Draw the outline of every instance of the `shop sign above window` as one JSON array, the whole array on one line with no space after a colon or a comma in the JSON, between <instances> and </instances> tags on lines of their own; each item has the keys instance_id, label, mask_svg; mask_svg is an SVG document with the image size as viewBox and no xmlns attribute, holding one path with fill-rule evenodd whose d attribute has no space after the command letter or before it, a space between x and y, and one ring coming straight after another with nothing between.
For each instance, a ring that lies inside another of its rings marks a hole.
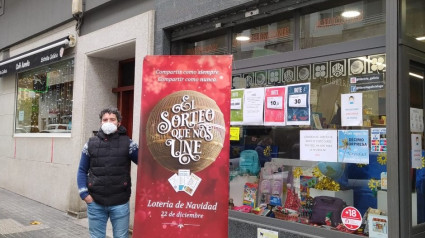
<instances>
[{"instance_id":1,"label":"shop sign above window","mask_svg":"<svg viewBox=\"0 0 425 238\"><path fill-rule=\"evenodd\" d=\"M73 36L68 36L58 40L35 49L18 55L0 62L0 78L9 74L23 71L50 63L55 62L61 59L63 55L65 48L74 46Z\"/></svg>"}]
</instances>

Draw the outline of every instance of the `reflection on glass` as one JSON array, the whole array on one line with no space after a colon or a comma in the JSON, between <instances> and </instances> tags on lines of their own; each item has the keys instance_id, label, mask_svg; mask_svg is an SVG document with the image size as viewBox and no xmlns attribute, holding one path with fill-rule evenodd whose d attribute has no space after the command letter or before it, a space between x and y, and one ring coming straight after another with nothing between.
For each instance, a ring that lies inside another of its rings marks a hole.
<instances>
[{"instance_id":1,"label":"reflection on glass","mask_svg":"<svg viewBox=\"0 0 425 238\"><path fill-rule=\"evenodd\" d=\"M413 178L412 205L412 225L414 225L425 223L425 162L423 159L424 138L423 133L423 111L424 107L423 103L424 85L425 65L414 62L411 62L409 71L410 91L410 103L411 111L410 115L411 131L411 139L412 159L411 166L416 176Z\"/></svg>"},{"instance_id":2,"label":"reflection on glass","mask_svg":"<svg viewBox=\"0 0 425 238\"><path fill-rule=\"evenodd\" d=\"M277 53L291 51L293 48L293 19L289 20L285 20L261 26L243 30L242 31L233 33L232 40L232 52L235 60L251 58L275 54Z\"/></svg>"},{"instance_id":3,"label":"reflection on glass","mask_svg":"<svg viewBox=\"0 0 425 238\"><path fill-rule=\"evenodd\" d=\"M407 0L406 3L406 21L405 28L406 26L405 33L406 35L415 39L419 42L423 43L425 46L425 2L423 1L411 0Z\"/></svg>"},{"instance_id":4,"label":"reflection on glass","mask_svg":"<svg viewBox=\"0 0 425 238\"><path fill-rule=\"evenodd\" d=\"M18 74L17 99L15 133L71 133L72 124L73 81L74 60L70 59L46 66Z\"/></svg>"},{"instance_id":5,"label":"reflection on glass","mask_svg":"<svg viewBox=\"0 0 425 238\"><path fill-rule=\"evenodd\" d=\"M379 0L365 0L313 13L305 15L301 17L301 39L300 46L302 49L335 43L366 38L383 35L385 34L385 1Z\"/></svg>"},{"instance_id":6,"label":"reflection on glass","mask_svg":"<svg viewBox=\"0 0 425 238\"><path fill-rule=\"evenodd\" d=\"M172 49L173 54L192 55L219 55L228 54L227 46L226 41L226 37L223 35L220 36L203 40L184 40L179 43L181 44L173 44Z\"/></svg>"}]
</instances>

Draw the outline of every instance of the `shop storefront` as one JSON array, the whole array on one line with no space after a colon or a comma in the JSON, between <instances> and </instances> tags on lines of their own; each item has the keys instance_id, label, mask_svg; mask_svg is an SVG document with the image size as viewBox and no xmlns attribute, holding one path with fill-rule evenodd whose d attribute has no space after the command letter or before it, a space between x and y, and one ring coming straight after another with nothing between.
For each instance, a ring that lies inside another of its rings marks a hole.
<instances>
[{"instance_id":1,"label":"shop storefront","mask_svg":"<svg viewBox=\"0 0 425 238\"><path fill-rule=\"evenodd\" d=\"M423 237L425 233L425 172L423 154L423 125L425 58L425 3L411 0L405 1L366 0L362 1L302 1L268 1L225 8L207 18L198 18L165 28L170 40L170 55L211 55L230 54L234 56L231 99L231 125L229 223L229 237L256 237L262 233L273 234L282 237Z\"/></svg>"}]
</instances>

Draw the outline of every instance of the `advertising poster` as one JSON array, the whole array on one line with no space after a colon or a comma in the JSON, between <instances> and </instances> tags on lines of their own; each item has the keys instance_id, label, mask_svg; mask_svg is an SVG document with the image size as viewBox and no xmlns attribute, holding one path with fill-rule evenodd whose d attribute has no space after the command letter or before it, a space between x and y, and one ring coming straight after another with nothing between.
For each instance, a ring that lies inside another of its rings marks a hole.
<instances>
[{"instance_id":1,"label":"advertising poster","mask_svg":"<svg viewBox=\"0 0 425 238\"><path fill-rule=\"evenodd\" d=\"M271 87L265 88L265 98L264 119L264 125L281 126L285 126L285 112L286 86L280 87Z\"/></svg>"},{"instance_id":2,"label":"advertising poster","mask_svg":"<svg viewBox=\"0 0 425 238\"><path fill-rule=\"evenodd\" d=\"M369 139L368 130L338 130L338 162L346 163L350 163L369 164L369 142L368 144Z\"/></svg>"},{"instance_id":3,"label":"advertising poster","mask_svg":"<svg viewBox=\"0 0 425 238\"><path fill-rule=\"evenodd\" d=\"M422 168L422 138L421 134L411 134L411 141L412 159L412 168Z\"/></svg>"},{"instance_id":4,"label":"advertising poster","mask_svg":"<svg viewBox=\"0 0 425 238\"><path fill-rule=\"evenodd\" d=\"M388 238L388 217L386 216L373 214L369 214L368 217L369 233L369 237L372 238Z\"/></svg>"},{"instance_id":5,"label":"advertising poster","mask_svg":"<svg viewBox=\"0 0 425 238\"><path fill-rule=\"evenodd\" d=\"M173 237L228 237L229 155L230 93L232 56L146 56L143 65L141 125L140 134L140 143L138 171L138 180L136 190L136 202L133 238L152 237L160 238Z\"/></svg>"},{"instance_id":6,"label":"advertising poster","mask_svg":"<svg viewBox=\"0 0 425 238\"><path fill-rule=\"evenodd\" d=\"M371 152L386 152L387 150L387 149L386 128L371 128Z\"/></svg>"},{"instance_id":7,"label":"advertising poster","mask_svg":"<svg viewBox=\"0 0 425 238\"><path fill-rule=\"evenodd\" d=\"M363 124L362 97L362 93L353 93L349 94L341 94L341 118L342 126L362 126Z\"/></svg>"},{"instance_id":8,"label":"advertising poster","mask_svg":"<svg viewBox=\"0 0 425 238\"><path fill-rule=\"evenodd\" d=\"M423 113L423 109L414 108L410 108L410 121L411 127L410 125L411 131L412 132L416 132L420 133L424 131Z\"/></svg>"},{"instance_id":9,"label":"advertising poster","mask_svg":"<svg viewBox=\"0 0 425 238\"><path fill-rule=\"evenodd\" d=\"M242 125L243 121L243 103L244 93L244 89L239 89L235 90L232 90L231 93L231 107L230 105L231 111L231 115L230 120L232 125Z\"/></svg>"},{"instance_id":10,"label":"advertising poster","mask_svg":"<svg viewBox=\"0 0 425 238\"><path fill-rule=\"evenodd\" d=\"M254 88L250 89L246 89L244 93L243 114L243 124L246 125L263 125L263 120L264 98L264 88Z\"/></svg>"},{"instance_id":11,"label":"advertising poster","mask_svg":"<svg viewBox=\"0 0 425 238\"><path fill-rule=\"evenodd\" d=\"M286 115L287 119L287 125L310 125L310 83L299 84L291 85L287 86L287 111Z\"/></svg>"},{"instance_id":12,"label":"advertising poster","mask_svg":"<svg viewBox=\"0 0 425 238\"><path fill-rule=\"evenodd\" d=\"M333 162L337 162L337 130L300 130L300 160L316 161Z\"/></svg>"}]
</instances>

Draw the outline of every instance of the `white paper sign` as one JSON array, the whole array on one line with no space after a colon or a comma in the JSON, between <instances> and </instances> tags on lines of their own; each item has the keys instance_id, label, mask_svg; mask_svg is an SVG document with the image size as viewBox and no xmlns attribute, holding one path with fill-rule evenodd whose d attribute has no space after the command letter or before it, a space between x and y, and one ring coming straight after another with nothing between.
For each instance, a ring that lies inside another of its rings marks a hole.
<instances>
[{"instance_id":1,"label":"white paper sign","mask_svg":"<svg viewBox=\"0 0 425 238\"><path fill-rule=\"evenodd\" d=\"M268 97L267 100L267 108L270 109L282 109L283 105L283 98L282 96L278 96L276 97Z\"/></svg>"},{"instance_id":2,"label":"white paper sign","mask_svg":"<svg viewBox=\"0 0 425 238\"><path fill-rule=\"evenodd\" d=\"M411 134L411 141L412 159L412 168L421 168L422 166L422 139L420 134Z\"/></svg>"},{"instance_id":3,"label":"white paper sign","mask_svg":"<svg viewBox=\"0 0 425 238\"><path fill-rule=\"evenodd\" d=\"M242 98L232 98L231 101L231 110L240 110L242 109L241 105L242 105L241 101L242 103Z\"/></svg>"},{"instance_id":4,"label":"white paper sign","mask_svg":"<svg viewBox=\"0 0 425 238\"><path fill-rule=\"evenodd\" d=\"M24 111L19 111L19 118L18 116L19 119L17 120L22 121L24 120Z\"/></svg>"},{"instance_id":5,"label":"white paper sign","mask_svg":"<svg viewBox=\"0 0 425 238\"><path fill-rule=\"evenodd\" d=\"M411 132L419 132L419 133L424 131L423 113L423 109L414 108L410 108L410 124Z\"/></svg>"},{"instance_id":6,"label":"white paper sign","mask_svg":"<svg viewBox=\"0 0 425 238\"><path fill-rule=\"evenodd\" d=\"M362 126L363 124L362 95L362 93L354 93L350 94L341 94L341 118L342 126Z\"/></svg>"},{"instance_id":7,"label":"white paper sign","mask_svg":"<svg viewBox=\"0 0 425 238\"><path fill-rule=\"evenodd\" d=\"M244 94L243 113L243 124L246 125L263 125L263 119L264 99L265 97L264 88L253 88L251 89L246 89Z\"/></svg>"},{"instance_id":8,"label":"white paper sign","mask_svg":"<svg viewBox=\"0 0 425 238\"><path fill-rule=\"evenodd\" d=\"M306 107L307 105L307 94L298 94L294 95L289 95L288 100L288 105L291 107Z\"/></svg>"},{"instance_id":9,"label":"white paper sign","mask_svg":"<svg viewBox=\"0 0 425 238\"><path fill-rule=\"evenodd\" d=\"M303 160L314 161L337 162L337 130L300 130L300 159Z\"/></svg>"}]
</instances>

